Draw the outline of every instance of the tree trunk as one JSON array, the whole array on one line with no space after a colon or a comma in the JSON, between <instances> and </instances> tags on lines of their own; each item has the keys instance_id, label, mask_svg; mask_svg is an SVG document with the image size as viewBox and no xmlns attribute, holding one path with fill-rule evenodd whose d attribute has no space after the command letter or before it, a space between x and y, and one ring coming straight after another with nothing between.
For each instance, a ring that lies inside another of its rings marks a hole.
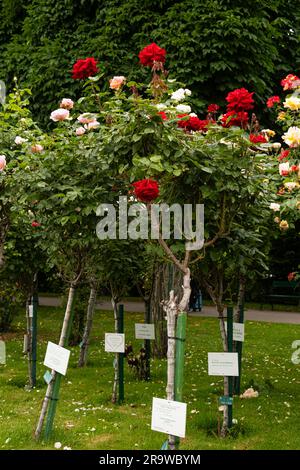
<instances>
[{"instance_id":1,"label":"tree trunk","mask_svg":"<svg viewBox=\"0 0 300 470\"><path fill-rule=\"evenodd\" d=\"M170 290L174 290L175 296L181 296L182 274L177 267L172 264L163 262L157 262L155 268L156 274L150 300L152 320L155 326L155 341L153 341L153 357L162 358L166 357L168 345L167 336L167 325L165 319L165 313L162 305L162 301L169 297Z\"/></svg>"},{"instance_id":2,"label":"tree trunk","mask_svg":"<svg viewBox=\"0 0 300 470\"><path fill-rule=\"evenodd\" d=\"M117 401L118 395L118 377L119 373L118 362L118 353L115 353L114 366L114 377L112 393L112 402L114 405ZM111 300L112 303L114 315L115 329L115 333L119 332L118 331L118 304L117 300L113 296Z\"/></svg>"},{"instance_id":3,"label":"tree trunk","mask_svg":"<svg viewBox=\"0 0 300 470\"><path fill-rule=\"evenodd\" d=\"M224 352L228 352L227 334L226 331L225 327L224 310L224 306L221 302L217 302L217 309L218 313L220 330ZM228 432L228 406L224 404L223 421L221 429L221 437L226 437L226 436ZM229 393L229 386L228 377L224 375L224 396L227 396Z\"/></svg>"},{"instance_id":4,"label":"tree trunk","mask_svg":"<svg viewBox=\"0 0 300 470\"><path fill-rule=\"evenodd\" d=\"M66 308L59 342L59 346L65 347L68 334L70 326L72 319L72 311L75 293L76 287L72 284L69 290L68 300ZM47 388L45 397L43 401L41 412L38 423L35 433L35 438L38 439L40 437L47 412L49 403L52 397L54 381L56 373L53 369L51 373L52 378Z\"/></svg>"},{"instance_id":5,"label":"tree trunk","mask_svg":"<svg viewBox=\"0 0 300 470\"><path fill-rule=\"evenodd\" d=\"M94 314L95 310L97 290L96 286L92 285L91 287L88 305L87 312L86 322L79 356L78 367L82 367L86 366L89 346L90 335L92 328Z\"/></svg>"},{"instance_id":6,"label":"tree trunk","mask_svg":"<svg viewBox=\"0 0 300 470\"><path fill-rule=\"evenodd\" d=\"M241 307L245 306L244 305L245 299L246 281L246 277L242 274L240 274L239 279L239 285L237 303L237 308L234 313L234 317L233 321L235 322L239 322L239 315Z\"/></svg>"}]
</instances>

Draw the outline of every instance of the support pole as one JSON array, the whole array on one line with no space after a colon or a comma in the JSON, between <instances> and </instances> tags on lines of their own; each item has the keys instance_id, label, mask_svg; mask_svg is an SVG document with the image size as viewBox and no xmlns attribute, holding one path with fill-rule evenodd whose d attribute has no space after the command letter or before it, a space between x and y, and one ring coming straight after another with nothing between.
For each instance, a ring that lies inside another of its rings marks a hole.
<instances>
[{"instance_id":1,"label":"support pole","mask_svg":"<svg viewBox=\"0 0 300 470\"><path fill-rule=\"evenodd\" d=\"M176 348L175 379L175 394L174 398L176 401L182 402L183 398L184 371L185 342L186 338L186 333L187 315L185 312L181 312L178 316L177 320L176 335ZM180 438L176 436L175 441L176 450L177 448L178 450L180 442Z\"/></svg>"},{"instance_id":2,"label":"support pole","mask_svg":"<svg viewBox=\"0 0 300 470\"><path fill-rule=\"evenodd\" d=\"M242 361L242 357L243 343L244 342L240 341L236 343L236 350L238 354L238 356L239 376L235 378L234 384L235 386L234 392L236 395L240 395L241 391L240 392L241 386L241 381ZM244 305L239 306L239 323L243 324L244 322Z\"/></svg>"},{"instance_id":3,"label":"support pole","mask_svg":"<svg viewBox=\"0 0 300 470\"><path fill-rule=\"evenodd\" d=\"M145 380L148 381L150 380L151 372L150 368L151 348L151 340L147 339L144 342L145 351L146 357L146 371ZM148 325L149 324L151 323L151 308L150 301L147 301L145 307L146 305L145 320Z\"/></svg>"},{"instance_id":4,"label":"support pole","mask_svg":"<svg viewBox=\"0 0 300 470\"><path fill-rule=\"evenodd\" d=\"M124 353L118 353L118 386L119 390L118 399L119 404L123 403L124 399ZM120 303L118 313L118 333L124 333L124 305Z\"/></svg>"},{"instance_id":5,"label":"support pole","mask_svg":"<svg viewBox=\"0 0 300 470\"><path fill-rule=\"evenodd\" d=\"M233 352L233 307L234 306L230 305L227 308L227 340L228 352ZM228 407L228 426L229 430L232 426L233 406L233 405L229 404ZM233 377L229 375L228 380L228 396L232 398L233 394Z\"/></svg>"},{"instance_id":6,"label":"support pole","mask_svg":"<svg viewBox=\"0 0 300 470\"><path fill-rule=\"evenodd\" d=\"M32 297L33 314L31 326L32 327L31 336L31 342L32 340L31 347L31 377L32 387L36 387L36 376L37 354L37 326L38 304L38 297L37 293L34 293Z\"/></svg>"}]
</instances>

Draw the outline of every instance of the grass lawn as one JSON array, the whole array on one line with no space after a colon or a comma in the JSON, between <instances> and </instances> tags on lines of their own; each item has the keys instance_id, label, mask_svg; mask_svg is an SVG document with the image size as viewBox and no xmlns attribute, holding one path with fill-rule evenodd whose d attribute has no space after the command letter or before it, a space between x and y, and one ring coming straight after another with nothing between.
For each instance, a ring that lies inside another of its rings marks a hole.
<instances>
[{"instance_id":1,"label":"grass lawn","mask_svg":"<svg viewBox=\"0 0 300 470\"><path fill-rule=\"evenodd\" d=\"M113 331L113 313L97 311L93 332L89 365L84 370L76 367L79 348L72 348L69 370L62 384L60 399L58 405L53 436L50 442L37 444L32 437L39 413L46 386L43 380L45 369L43 362L47 341L57 342L62 321L62 310L57 308L45 308L39 307L38 383L37 388L31 392L23 390L27 379L27 361L22 355L23 332L25 320L21 313L14 322L14 332L4 335L7 345L7 365L0 367L0 449L53 449L56 441L75 449L160 449L166 435L150 430L152 396L165 398L166 360L152 360L152 379L149 383L139 382L125 363L125 404L121 406L110 403L113 374L113 354L104 353L104 333ZM218 398L222 393L222 378L207 376L207 351L222 351L217 319L193 317L188 319L188 330L184 398L188 405L187 432L181 444L181 449L300 449L300 365L295 365L291 362L292 342L300 338L300 325L273 324L247 321L244 351L242 386L243 390L253 383L259 391L259 397L250 400L234 399L233 416L239 421L233 428L232 435L224 440L217 438ZM134 322L143 322L141 314L127 313L125 320L126 339L132 341L136 350L142 343L134 339Z\"/></svg>"}]
</instances>

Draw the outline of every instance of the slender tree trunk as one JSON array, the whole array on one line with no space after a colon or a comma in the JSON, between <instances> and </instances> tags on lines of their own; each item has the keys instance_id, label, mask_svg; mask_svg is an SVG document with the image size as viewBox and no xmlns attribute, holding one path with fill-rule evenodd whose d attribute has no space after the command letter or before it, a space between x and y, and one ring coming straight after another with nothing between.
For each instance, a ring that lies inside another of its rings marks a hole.
<instances>
[{"instance_id":1,"label":"slender tree trunk","mask_svg":"<svg viewBox=\"0 0 300 470\"><path fill-rule=\"evenodd\" d=\"M114 366L114 377L112 393L112 403L116 403L117 402L118 388L118 376L119 372L118 367L118 353L115 353ZM111 300L112 303L114 315L115 329L116 334L118 331L118 304L117 300L113 296Z\"/></svg>"},{"instance_id":2,"label":"slender tree trunk","mask_svg":"<svg viewBox=\"0 0 300 470\"><path fill-rule=\"evenodd\" d=\"M92 285L90 292L89 300L88 304L86 322L80 352L78 364L78 367L82 367L86 366L89 346L90 335L92 328L94 314L95 310L97 290L96 286Z\"/></svg>"},{"instance_id":3,"label":"slender tree trunk","mask_svg":"<svg viewBox=\"0 0 300 470\"><path fill-rule=\"evenodd\" d=\"M218 311L220 331L222 340L223 348L224 352L228 352L227 335L225 327L224 311L224 307L222 303L221 302L217 302L217 311ZM228 406L224 404L223 421L221 429L221 437L226 437L226 436L228 432ZM228 377L224 375L224 396L227 396L229 392L229 386Z\"/></svg>"},{"instance_id":4,"label":"slender tree trunk","mask_svg":"<svg viewBox=\"0 0 300 470\"><path fill-rule=\"evenodd\" d=\"M234 322L239 322L239 318L240 308L243 307L245 300L246 281L246 277L242 274L240 274L239 279L239 285L237 303L237 308L234 313Z\"/></svg>"},{"instance_id":5,"label":"slender tree trunk","mask_svg":"<svg viewBox=\"0 0 300 470\"><path fill-rule=\"evenodd\" d=\"M65 347L67 337L71 319L72 321L72 310L74 299L76 287L72 284L69 290L68 300L66 308L59 342L59 346ZM52 378L47 388L45 397L43 401L41 412L35 433L35 438L38 439L40 437L47 412L49 403L52 397L54 381L56 373L53 369L51 373Z\"/></svg>"}]
</instances>

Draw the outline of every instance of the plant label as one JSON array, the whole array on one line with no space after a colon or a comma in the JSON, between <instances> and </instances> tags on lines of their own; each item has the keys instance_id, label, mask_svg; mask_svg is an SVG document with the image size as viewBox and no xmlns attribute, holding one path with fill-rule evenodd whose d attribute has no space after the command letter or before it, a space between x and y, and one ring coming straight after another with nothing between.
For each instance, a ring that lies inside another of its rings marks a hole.
<instances>
[{"instance_id":1,"label":"plant label","mask_svg":"<svg viewBox=\"0 0 300 470\"><path fill-rule=\"evenodd\" d=\"M105 351L107 352L124 353L125 351L125 335L122 333L105 333Z\"/></svg>"},{"instance_id":2,"label":"plant label","mask_svg":"<svg viewBox=\"0 0 300 470\"><path fill-rule=\"evenodd\" d=\"M244 340L244 326L246 326L242 323L238 323L234 322L233 325L233 340L235 341L239 341L243 342ZM225 323L225 329L227 333L227 322L223 322Z\"/></svg>"},{"instance_id":3,"label":"plant label","mask_svg":"<svg viewBox=\"0 0 300 470\"><path fill-rule=\"evenodd\" d=\"M136 323L135 326L135 335L136 339L154 340L155 338L154 324L138 323Z\"/></svg>"},{"instance_id":4,"label":"plant label","mask_svg":"<svg viewBox=\"0 0 300 470\"><path fill-rule=\"evenodd\" d=\"M155 431L161 432L184 438L185 437L187 405L184 403L157 398L153 398L152 409L152 414L151 429Z\"/></svg>"},{"instance_id":5,"label":"plant label","mask_svg":"<svg viewBox=\"0 0 300 470\"><path fill-rule=\"evenodd\" d=\"M29 305L28 308L28 310L29 318L33 318L33 305Z\"/></svg>"},{"instance_id":6,"label":"plant label","mask_svg":"<svg viewBox=\"0 0 300 470\"><path fill-rule=\"evenodd\" d=\"M51 382L52 378L52 373L51 375L50 371L47 370L44 375L43 377L45 382L46 382L47 385Z\"/></svg>"},{"instance_id":7,"label":"plant label","mask_svg":"<svg viewBox=\"0 0 300 470\"><path fill-rule=\"evenodd\" d=\"M229 396L223 396L219 397L219 403L222 405L232 405L233 403L233 398Z\"/></svg>"},{"instance_id":8,"label":"plant label","mask_svg":"<svg viewBox=\"0 0 300 470\"><path fill-rule=\"evenodd\" d=\"M6 347L5 342L1 340L0 343L0 364L1 364L5 365L6 363Z\"/></svg>"},{"instance_id":9,"label":"plant label","mask_svg":"<svg viewBox=\"0 0 300 470\"><path fill-rule=\"evenodd\" d=\"M210 352L212 353L208 353L208 375L223 376L239 376L238 363L238 353L231 352L219 353L214 353Z\"/></svg>"},{"instance_id":10,"label":"plant label","mask_svg":"<svg viewBox=\"0 0 300 470\"><path fill-rule=\"evenodd\" d=\"M45 366L50 368L63 375L66 375L70 354L69 350L51 342L48 342L46 354L44 361Z\"/></svg>"}]
</instances>

